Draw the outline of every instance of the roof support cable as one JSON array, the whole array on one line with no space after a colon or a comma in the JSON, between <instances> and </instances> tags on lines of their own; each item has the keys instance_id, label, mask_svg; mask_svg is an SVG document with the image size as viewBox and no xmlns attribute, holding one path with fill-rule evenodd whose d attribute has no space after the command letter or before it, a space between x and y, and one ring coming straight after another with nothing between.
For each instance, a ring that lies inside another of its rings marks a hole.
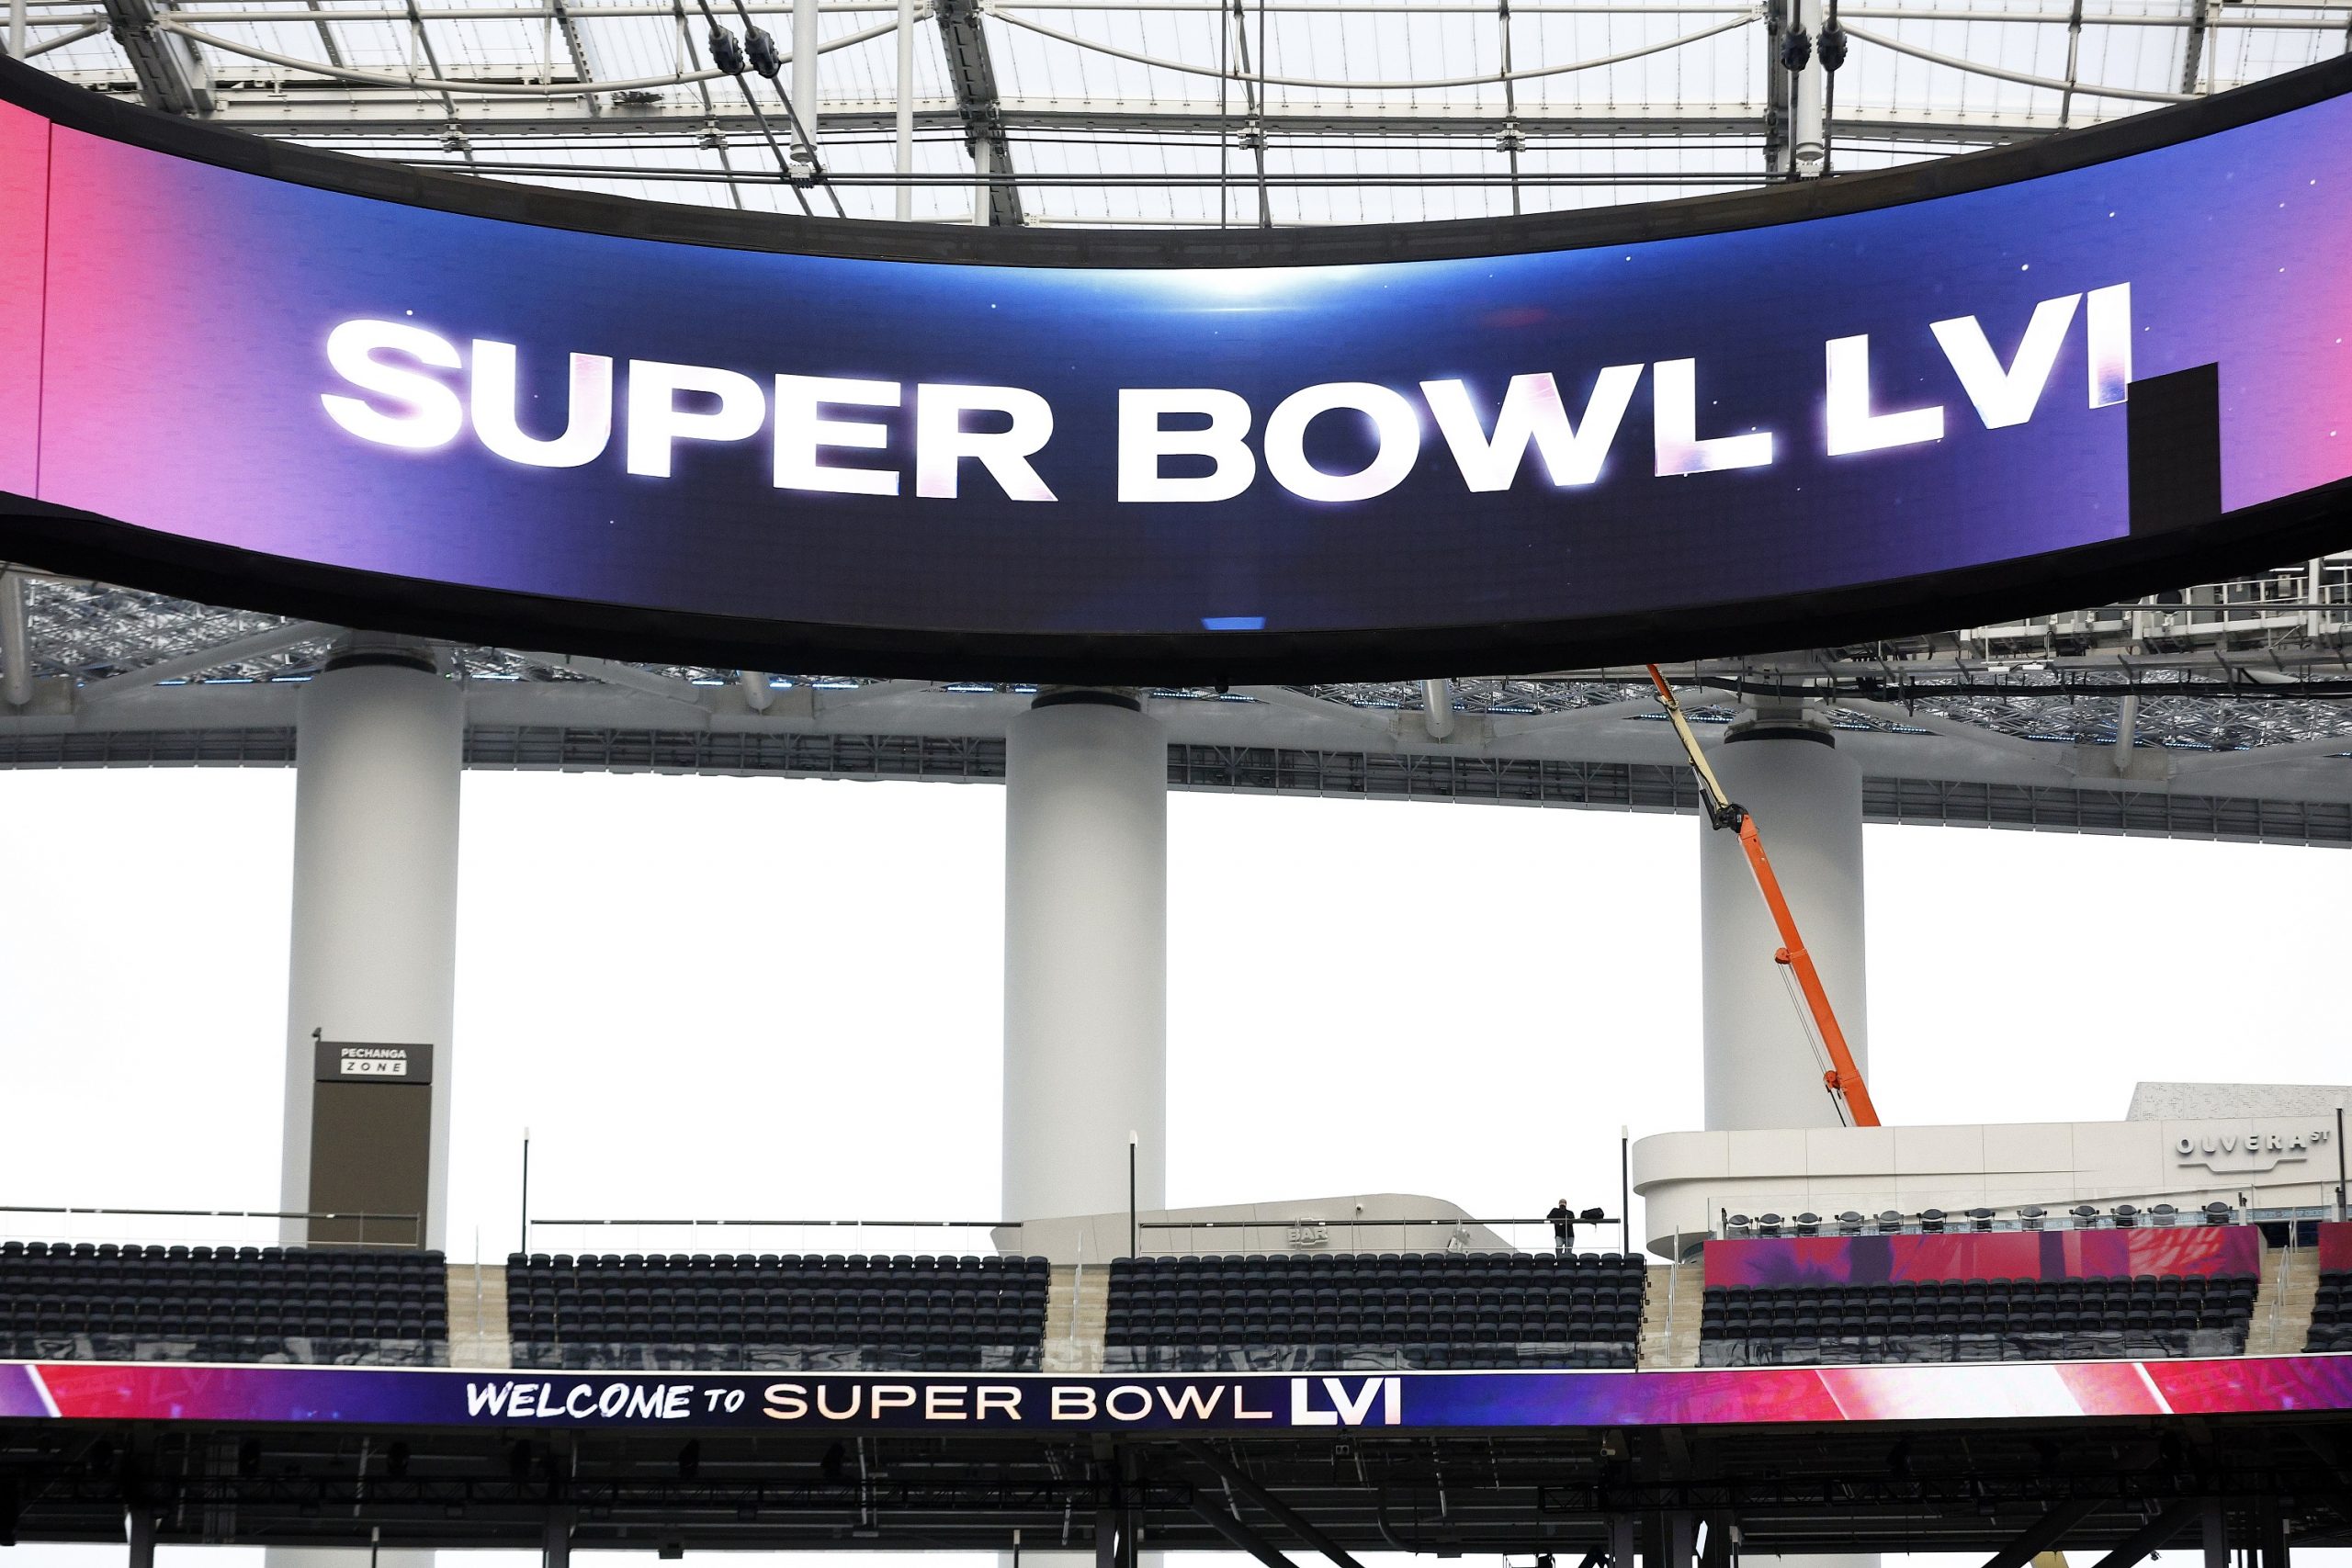
<instances>
[{"instance_id":1,"label":"roof support cable","mask_svg":"<svg viewBox=\"0 0 2352 1568\"><path fill-rule=\"evenodd\" d=\"M1257 113L1258 117L1255 161L1257 177L1260 229L1272 228L1266 175L1267 128L1270 112L1267 96L1268 47L1268 14L1266 0L1258 0L1259 17Z\"/></svg>"},{"instance_id":2,"label":"roof support cable","mask_svg":"<svg viewBox=\"0 0 2352 1568\"><path fill-rule=\"evenodd\" d=\"M1219 206L1218 227L1223 230L1229 224L1230 132L1230 106L1229 102L1231 36L1229 25L1220 4L1218 69L1218 186Z\"/></svg>"},{"instance_id":3,"label":"roof support cable","mask_svg":"<svg viewBox=\"0 0 2352 1568\"><path fill-rule=\"evenodd\" d=\"M1253 67L1245 0L1231 0L1231 19L1239 56L1238 76L1244 92L1246 121L1238 139L1240 145L1254 155L1259 204L1259 228L1271 227L1266 186L1262 59ZM1261 53L1264 37L1261 30Z\"/></svg>"},{"instance_id":4,"label":"roof support cable","mask_svg":"<svg viewBox=\"0 0 2352 1568\"><path fill-rule=\"evenodd\" d=\"M1521 215L1521 157L1526 140L1517 122L1513 73L1512 34L1510 0L1498 0L1500 64L1506 114L1503 130L1498 139L1498 149L1507 154L1510 171L1511 213L1516 216Z\"/></svg>"},{"instance_id":5,"label":"roof support cable","mask_svg":"<svg viewBox=\"0 0 2352 1568\"><path fill-rule=\"evenodd\" d=\"M2064 82L2066 86L2062 94L2058 125L2062 130L2068 127L2079 67L2079 48L2083 17L2083 0L2072 0L2068 26Z\"/></svg>"},{"instance_id":6,"label":"roof support cable","mask_svg":"<svg viewBox=\"0 0 2352 1568\"><path fill-rule=\"evenodd\" d=\"M447 117L447 127L442 138L443 151L458 152L470 166L475 161L473 150L460 118L454 95L445 89L440 94ZM436 81L447 80L416 0L405 0L405 8L411 24L414 47L422 52L433 78ZM413 55L409 73L414 75Z\"/></svg>"},{"instance_id":7,"label":"roof support cable","mask_svg":"<svg viewBox=\"0 0 2352 1568\"><path fill-rule=\"evenodd\" d=\"M1849 36L1889 51L1984 77L2056 91L2066 90L2066 82L1997 66L1984 62L1947 54L1860 28L1846 28ZM2170 103L2188 101L2197 95L2076 82L2074 89L2085 96L2138 102Z\"/></svg>"},{"instance_id":8,"label":"roof support cable","mask_svg":"<svg viewBox=\"0 0 2352 1568\"><path fill-rule=\"evenodd\" d=\"M1750 25L1771 15L1770 5L1740 7L1720 22L1667 39L1650 40L1603 55L1514 70L1513 80L1530 80L1590 71L1687 48ZM1243 56L1232 75L1247 88L1262 85L1338 92L1420 92L1498 85L1496 72L1459 77L1369 80L1272 75L1250 61L1245 37ZM1210 64L1127 49L1045 25L1010 6L989 11L998 22L1083 50L1183 74L1209 77L1217 73ZM2086 93L2171 102L2177 95L2086 86ZM1926 54L1913 46L1895 43L1849 28L1849 34L1904 53ZM1935 61L1985 74L2003 74L1996 68L1934 55ZM2056 89L2060 85L2055 80L2010 74L2010 78ZM1243 17L1242 0L1232 0L1232 15Z\"/></svg>"},{"instance_id":9,"label":"roof support cable","mask_svg":"<svg viewBox=\"0 0 2352 1568\"><path fill-rule=\"evenodd\" d=\"M915 28L915 7L912 0L899 0L897 21L894 122L895 170L904 177L894 194L894 215L899 221L911 221L913 216Z\"/></svg>"},{"instance_id":10,"label":"roof support cable","mask_svg":"<svg viewBox=\"0 0 2352 1568\"><path fill-rule=\"evenodd\" d=\"M717 154L732 204L738 211L745 209L741 187L736 181L725 133L718 126L715 103L706 80L699 79L702 69L701 54L692 37L690 22L681 0L671 0L675 21L678 53L677 75L684 76L690 65L697 79L694 82L706 116L705 146Z\"/></svg>"},{"instance_id":11,"label":"roof support cable","mask_svg":"<svg viewBox=\"0 0 2352 1568\"><path fill-rule=\"evenodd\" d=\"M707 0L695 0L709 29L709 41L714 66L735 80L746 104L774 155L777 166L805 215L814 215L800 179L797 177L788 155L759 106L757 97L746 78L750 67L741 42L723 28Z\"/></svg>"},{"instance_id":12,"label":"roof support cable","mask_svg":"<svg viewBox=\"0 0 2352 1568\"><path fill-rule=\"evenodd\" d=\"M838 216L848 216L836 189L829 184L813 133L804 123L780 75L785 60L777 51L773 37L756 25L742 0L732 0L745 28L750 61L755 70L771 83L781 101L795 147L807 152L808 174L795 176L797 181L822 185Z\"/></svg>"}]
</instances>

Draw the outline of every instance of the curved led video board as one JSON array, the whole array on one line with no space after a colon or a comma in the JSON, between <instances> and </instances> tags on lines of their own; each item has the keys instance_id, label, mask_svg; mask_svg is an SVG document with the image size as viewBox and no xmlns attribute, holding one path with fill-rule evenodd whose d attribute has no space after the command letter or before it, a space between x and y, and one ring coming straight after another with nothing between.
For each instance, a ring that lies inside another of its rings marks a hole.
<instances>
[{"instance_id":1,"label":"curved led video board","mask_svg":"<svg viewBox=\"0 0 2352 1568\"><path fill-rule=\"evenodd\" d=\"M0 63L0 555L124 582L362 625L635 656L944 676L1160 681L1374 677L1733 652L1915 632L2164 587L2352 542L2352 62L2337 62L2232 96L2030 146L1814 186L1578 216L1291 235L1073 236L741 217L422 175L164 119Z\"/></svg>"}]
</instances>

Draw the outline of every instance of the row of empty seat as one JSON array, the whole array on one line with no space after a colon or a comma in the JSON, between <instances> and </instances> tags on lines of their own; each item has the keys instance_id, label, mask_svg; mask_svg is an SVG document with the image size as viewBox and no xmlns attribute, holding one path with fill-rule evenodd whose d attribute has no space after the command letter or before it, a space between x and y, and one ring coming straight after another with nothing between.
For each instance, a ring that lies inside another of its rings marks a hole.
<instances>
[{"instance_id":1,"label":"row of empty seat","mask_svg":"<svg viewBox=\"0 0 2352 1568\"><path fill-rule=\"evenodd\" d=\"M447 1263L439 1251L340 1248L157 1247L11 1241L0 1244L0 1345L18 1358L436 1364L447 1360Z\"/></svg>"},{"instance_id":2,"label":"row of empty seat","mask_svg":"<svg viewBox=\"0 0 2352 1568\"><path fill-rule=\"evenodd\" d=\"M1808 1211L1787 1218L1776 1213L1730 1214L1724 1229L1729 1238L1917 1234L1932 1235L1957 1232L1988 1233L1999 1229L2038 1230L2064 1228L2084 1229L2168 1226L2177 1224L2223 1225L2233 1222L2234 1213L2227 1204L2215 1201L2193 1211L2182 1211L2166 1202L2143 1208L2125 1202L2106 1210L2081 1203L2059 1214L2039 1205L2023 1205L2007 1213L1984 1206L1956 1213L1930 1207L1912 1215L1890 1209L1871 1216L1849 1210L1828 1218Z\"/></svg>"},{"instance_id":3,"label":"row of empty seat","mask_svg":"<svg viewBox=\"0 0 2352 1568\"><path fill-rule=\"evenodd\" d=\"M2008 1280L1764 1287L1709 1287L1702 1308L1701 1350L1704 1365L1771 1364L1800 1362L2084 1359L2115 1356L2231 1355L2242 1352L2259 1281L2252 1277L2139 1277L2131 1279Z\"/></svg>"},{"instance_id":4,"label":"row of empty seat","mask_svg":"<svg viewBox=\"0 0 2352 1568\"><path fill-rule=\"evenodd\" d=\"M1185 1371L1334 1367L1632 1366L1638 1339L1645 1274L1641 1260L1613 1254L1559 1257L1518 1253L1335 1255L1131 1258L1112 1263L1104 1348L1107 1369Z\"/></svg>"},{"instance_id":5,"label":"row of empty seat","mask_svg":"<svg viewBox=\"0 0 2352 1568\"><path fill-rule=\"evenodd\" d=\"M516 1365L554 1368L749 1366L816 1370L1033 1370L1040 1359L1048 1284L1048 1267L1043 1258L726 1255L513 1255L507 1260L508 1327Z\"/></svg>"},{"instance_id":6,"label":"row of empty seat","mask_svg":"<svg viewBox=\"0 0 2352 1568\"><path fill-rule=\"evenodd\" d=\"M1643 1260L1613 1254L1310 1254L1118 1258L1107 1268L1105 1366L1110 1371L1510 1367L1634 1366L1645 1295ZM1049 1271L1044 1258L1011 1257L514 1254L508 1258L506 1307L514 1366L544 1368L681 1367L827 1370L1034 1370L1041 1363ZM328 1247L175 1247L0 1242L0 1357L439 1364L447 1360L447 1269L439 1252ZM2033 1278L1708 1286L1700 1309L1702 1365L2242 1354L2260 1280L2241 1272L2102 1278ZM2318 1278L2308 1348L2352 1351L2352 1271L2328 1269Z\"/></svg>"}]
</instances>

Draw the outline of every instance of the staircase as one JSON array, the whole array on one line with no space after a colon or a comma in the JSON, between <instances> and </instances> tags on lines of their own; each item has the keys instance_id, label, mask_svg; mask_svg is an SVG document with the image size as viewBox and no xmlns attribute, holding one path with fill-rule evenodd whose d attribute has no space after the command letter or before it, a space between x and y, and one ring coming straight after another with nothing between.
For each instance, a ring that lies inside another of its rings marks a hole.
<instances>
[{"instance_id":1,"label":"staircase","mask_svg":"<svg viewBox=\"0 0 2352 1568\"><path fill-rule=\"evenodd\" d=\"M450 1365L460 1368L506 1369L514 1362L508 1325L506 1276L504 1266L451 1263L447 1269L447 1316L450 1333Z\"/></svg>"},{"instance_id":2,"label":"staircase","mask_svg":"<svg viewBox=\"0 0 2352 1568\"><path fill-rule=\"evenodd\" d=\"M1048 1372L1093 1373L1102 1369L1110 1269L1102 1263L1080 1266L1054 1266L1050 1271L1042 1370Z\"/></svg>"},{"instance_id":3,"label":"staircase","mask_svg":"<svg viewBox=\"0 0 2352 1568\"><path fill-rule=\"evenodd\" d=\"M2264 1249L2261 1281L2254 1304L2245 1349L2247 1355L2288 1355L2301 1353L2305 1348L2312 1315L2318 1276L2317 1249L2290 1247Z\"/></svg>"},{"instance_id":4,"label":"staircase","mask_svg":"<svg viewBox=\"0 0 2352 1568\"><path fill-rule=\"evenodd\" d=\"M1703 1261L1695 1258L1678 1265L1652 1265L1647 1269L1637 1363L1641 1370L1697 1366L1703 1292Z\"/></svg>"}]
</instances>

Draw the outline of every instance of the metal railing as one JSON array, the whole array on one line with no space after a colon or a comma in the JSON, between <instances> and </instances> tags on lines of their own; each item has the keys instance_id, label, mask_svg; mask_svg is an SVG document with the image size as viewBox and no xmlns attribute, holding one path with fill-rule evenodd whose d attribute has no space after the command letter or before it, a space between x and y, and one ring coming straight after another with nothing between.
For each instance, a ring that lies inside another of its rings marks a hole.
<instances>
[{"instance_id":1,"label":"metal railing","mask_svg":"<svg viewBox=\"0 0 2352 1568\"><path fill-rule=\"evenodd\" d=\"M1376 1218L1352 1215L1341 1221L1311 1216L1270 1219L1137 1221L1138 1231L1186 1232L1186 1253L1198 1253L1199 1233L1241 1233L1245 1244L1234 1250L1293 1253L1329 1250L1358 1252L1363 1230L1444 1227L1452 1231L1441 1251L1469 1251L1472 1227L1485 1228L1519 1251L1548 1251L1554 1247L1553 1220L1547 1217L1484 1218L1470 1216ZM1619 1218L1603 1213L1589 1218L1579 1215L1569 1223L1577 1231L1620 1225ZM1281 1233L1284 1245L1263 1248L1248 1245L1250 1232ZM1520 1227L1541 1227L1539 1245L1528 1246L1518 1233ZM1346 1245L1335 1247L1331 1244L1340 1233L1346 1233ZM1580 1247L1577 1250L1604 1250L1597 1247Z\"/></svg>"},{"instance_id":2,"label":"metal railing","mask_svg":"<svg viewBox=\"0 0 2352 1568\"><path fill-rule=\"evenodd\" d=\"M781 1252L824 1251L823 1238L843 1231L859 1232L859 1250L892 1251L899 1248L864 1246L877 1232L882 1239L895 1239L888 1233L900 1233L908 1247L919 1247L942 1233L1020 1231L1021 1222L1002 1220L823 1218L611 1218L607 1217L541 1218L533 1216L524 1219L525 1252L552 1250L535 1239L543 1230L628 1231L652 1234L631 1239L630 1245L644 1252L688 1252L720 1242L708 1232L820 1233L818 1246L798 1238L770 1249ZM741 1246L729 1237L723 1244L727 1251L741 1251ZM978 1250L995 1252L993 1242Z\"/></svg>"},{"instance_id":3,"label":"metal railing","mask_svg":"<svg viewBox=\"0 0 2352 1568\"><path fill-rule=\"evenodd\" d=\"M1775 1209L1765 1205L1735 1212L1717 1203L1712 1207L1707 1239L1937 1234L1950 1235L2131 1228L2192 1228L2208 1224L2264 1224L2325 1220L2338 1217L2337 1203L2295 1206L2268 1205L2248 1201L2242 1199L2212 1216L2200 1205L2156 1213L2153 1204L2137 1204L2124 1199L2109 1200L2091 1215L2075 1215L2071 1205L2030 1215L2021 1211L2032 1205L1996 1208L1981 1218L1965 1210L1942 1210L1940 1219L1926 1220L1921 1213L1905 1213L1889 1219L1892 1211L1862 1213L1858 1223L1800 1207ZM2127 1219L2114 1211L2128 1205L2133 1211ZM1765 1216L1778 1216L1771 1227L1766 1228Z\"/></svg>"},{"instance_id":4,"label":"metal railing","mask_svg":"<svg viewBox=\"0 0 2352 1568\"><path fill-rule=\"evenodd\" d=\"M277 1233L286 1221L357 1226L358 1239L311 1244L411 1249L424 1244L424 1217L412 1213L313 1211L275 1211L0 1204L0 1216L30 1215L58 1216L62 1221L164 1220L275 1222L266 1238L225 1235L217 1226L100 1225L119 1234L92 1235L87 1224L68 1223L51 1228L72 1233L35 1236L25 1224L0 1218L0 1231L17 1239L144 1246L287 1246ZM368 1237L369 1225L392 1228L394 1235Z\"/></svg>"}]
</instances>

